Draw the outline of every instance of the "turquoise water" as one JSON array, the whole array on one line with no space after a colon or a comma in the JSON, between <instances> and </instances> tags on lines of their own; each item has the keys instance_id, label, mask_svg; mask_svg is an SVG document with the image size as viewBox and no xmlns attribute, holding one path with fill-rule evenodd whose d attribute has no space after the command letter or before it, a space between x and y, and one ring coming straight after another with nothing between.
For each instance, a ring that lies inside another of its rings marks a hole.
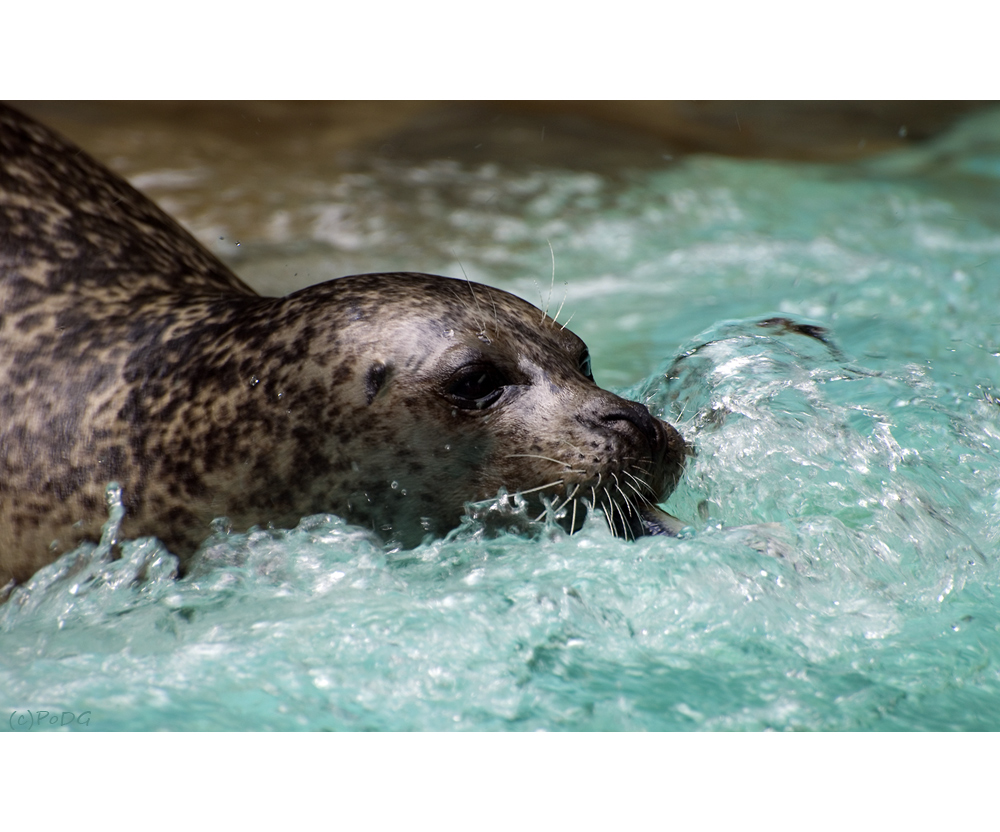
<instances>
[{"instance_id":1,"label":"turquoise water","mask_svg":"<svg viewBox=\"0 0 1000 832\"><path fill-rule=\"evenodd\" d=\"M852 165L799 164L692 156L649 169L587 173L440 162L413 164L373 160L349 174L311 183L293 205L275 204L271 235L227 250L234 238L212 226L216 247L248 280L308 283L350 272L403 268L470 276L549 306L589 343L598 382L643 400L682 431L697 452L666 508L691 525L684 537L621 542L596 520L574 536L544 525L526 537L491 537L475 516L449 538L411 551L387 551L365 533L327 515L304 519L296 530L217 535L204 546L193 573L176 581L173 558L154 539L125 542L121 561L107 561L108 547L85 547L40 573L0 608L0 704L4 723L25 729L27 711L89 716L65 726L77 730L229 729L234 730L960 730L1000 728L1000 365L1000 116L987 112L924 147Z\"/></svg>"}]
</instances>

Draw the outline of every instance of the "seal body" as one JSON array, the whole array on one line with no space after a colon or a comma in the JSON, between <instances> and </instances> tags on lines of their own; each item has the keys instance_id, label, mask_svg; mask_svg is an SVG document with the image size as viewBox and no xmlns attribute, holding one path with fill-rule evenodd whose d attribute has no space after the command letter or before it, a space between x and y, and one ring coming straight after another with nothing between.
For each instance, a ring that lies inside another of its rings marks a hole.
<instances>
[{"instance_id":1,"label":"seal body","mask_svg":"<svg viewBox=\"0 0 1000 832\"><path fill-rule=\"evenodd\" d=\"M665 497L680 475L685 447L677 432L643 408L594 385L584 342L530 304L503 291L461 280L413 273L362 275L336 279L281 298L259 297L147 198L73 146L14 110L0 108L0 584L19 582L84 540L97 540L107 515L103 494L109 481L120 482L126 514L123 536L156 535L185 562L221 515L241 530L257 523L291 527L304 515L330 511L407 547L457 526L467 502L493 498L501 488L525 494L533 507L561 506L577 527L588 505L602 507L616 532L629 537L650 531L642 511Z\"/></svg>"}]
</instances>

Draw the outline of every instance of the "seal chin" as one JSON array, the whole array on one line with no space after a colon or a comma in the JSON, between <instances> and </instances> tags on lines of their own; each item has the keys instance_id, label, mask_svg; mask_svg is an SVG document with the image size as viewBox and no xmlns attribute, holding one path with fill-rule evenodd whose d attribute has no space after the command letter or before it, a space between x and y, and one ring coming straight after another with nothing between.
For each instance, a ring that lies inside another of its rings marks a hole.
<instances>
[{"instance_id":1,"label":"seal chin","mask_svg":"<svg viewBox=\"0 0 1000 832\"><path fill-rule=\"evenodd\" d=\"M684 522L653 505L649 505L643 508L640 512L643 530L643 534L651 536L663 535L677 537L688 527Z\"/></svg>"}]
</instances>

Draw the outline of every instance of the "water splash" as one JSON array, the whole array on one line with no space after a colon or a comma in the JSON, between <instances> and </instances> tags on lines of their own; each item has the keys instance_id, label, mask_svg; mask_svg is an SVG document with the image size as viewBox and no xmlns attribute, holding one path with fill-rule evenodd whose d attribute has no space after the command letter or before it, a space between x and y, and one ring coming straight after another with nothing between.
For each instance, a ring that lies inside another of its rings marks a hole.
<instances>
[{"instance_id":1,"label":"water splash","mask_svg":"<svg viewBox=\"0 0 1000 832\"><path fill-rule=\"evenodd\" d=\"M120 527L125 515L120 484L113 482L106 487L106 499L109 515L102 527L101 539L97 545L85 543L35 574L24 584L15 588L0 612L0 631L14 630L28 622L43 624L54 623L59 630L74 622L94 619L105 620L108 615L116 616L143 603L143 597L159 587L170 583L177 574L178 561L159 541L149 538L119 542Z\"/></svg>"}]
</instances>

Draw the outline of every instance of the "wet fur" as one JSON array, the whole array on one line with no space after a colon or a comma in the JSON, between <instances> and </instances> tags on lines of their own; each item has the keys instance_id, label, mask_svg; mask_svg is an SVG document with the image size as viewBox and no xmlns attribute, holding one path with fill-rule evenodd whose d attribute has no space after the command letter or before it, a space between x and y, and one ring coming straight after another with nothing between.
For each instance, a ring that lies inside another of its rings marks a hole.
<instances>
[{"instance_id":1,"label":"wet fur","mask_svg":"<svg viewBox=\"0 0 1000 832\"><path fill-rule=\"evenodd\" d=\"M565 503L570 496L603 505L619 534L642 534L641 522L626 515L665 496L680 474L684 445L674 430L644 409L598 388L580 370L583 342L531 305L505 292L460 280L412 273L356 276L329 281L282 298L260 298L153 203L78 149L14 110L0 107L0 586L26 577L84 540L96 540L107 514L103 491L112 479L122 484L126 514L123 536L156 535L185 561L209 532L212 518L227 515L237 529L268 522L287 528L309 513L334 512L409 547L458 525L466 501L489 499L502 487ZM458 407L446 396L450 375L471 360L500 367L512 382L494 407L471 411Z\"/></svg>"}]
</instances>

